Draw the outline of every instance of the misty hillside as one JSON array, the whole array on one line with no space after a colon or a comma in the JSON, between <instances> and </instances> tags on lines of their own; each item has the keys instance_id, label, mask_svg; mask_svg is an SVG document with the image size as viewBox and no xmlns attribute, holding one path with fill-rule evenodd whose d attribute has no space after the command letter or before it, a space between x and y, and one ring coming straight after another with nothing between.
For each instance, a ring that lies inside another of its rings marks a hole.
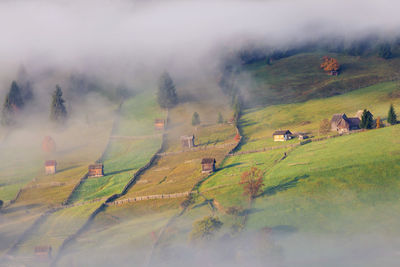
<instances>
[{"instance_id":1,"label":"misty hillside","mask_svg":"<svg viewBox=\"0 0 400 267\"><path fill-rule=\"evenodd\" d=\"M0 45L0 54L4 54L0 75L0 266L397 266L399 261L400 153L400 50L399 19L396 15L398 4L388 0L378 4L364 1L340 1L328 4L315 1L184 2L98 1L54 3L47 0L40 0L38 5L22 1L0 3L0 23L5 40ZM21 20L10 23L13 14ZM336 16L325 16L327 10Z\"/></svg>"}]
</instances>

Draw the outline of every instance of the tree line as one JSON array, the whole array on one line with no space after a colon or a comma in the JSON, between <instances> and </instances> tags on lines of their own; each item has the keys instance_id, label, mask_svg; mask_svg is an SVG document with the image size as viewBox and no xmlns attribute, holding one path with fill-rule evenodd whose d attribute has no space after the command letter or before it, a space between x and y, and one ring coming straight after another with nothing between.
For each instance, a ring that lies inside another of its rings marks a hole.
<instances>
[{"instance_id":1,"label":"tree line","mask_svg":"<svg viewBox=\"0 0 400 267\"><path fill-rule=\"evenodd\" d=\"M33 98L33 93L31 87L21 86L14 80L11 84L10 88L5 98L2 109L1 114L1 124L4 126L11 126L16 124L19 116L26 105L26 103L30 102ZM52 100L50 106L50 114L49 119L54 122L59 123L64 123L67 117L67 111L65 106L65 102L61 88L58 84L56 88L52 95ZM30 86L30 82L26 84Z\"/></svg>"}]
</instances>

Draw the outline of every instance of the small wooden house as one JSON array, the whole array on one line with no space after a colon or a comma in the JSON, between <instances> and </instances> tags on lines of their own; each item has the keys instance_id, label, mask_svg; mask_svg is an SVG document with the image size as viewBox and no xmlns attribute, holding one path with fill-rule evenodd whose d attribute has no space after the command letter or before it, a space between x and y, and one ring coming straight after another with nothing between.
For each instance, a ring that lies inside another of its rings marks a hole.
<instances>
[{"instance_id":1,"label":"small wooden house","mask_svg":"<svg viewBox=\"0 0 400 267\"><path fill-rule=\"evenodd\" d=\"M49 259L51 258L52 248L51 246L35 246L34 250L35 256L39 257L41 259Z\"/></svg>"},{"instance_id":2,"label":"small wooden house","mask_svg":"<svg viewBox=\"0 0 400 267\"><path fill-rule=\"evenodd\" d=\"M164 130L165 126L165 120L163 119L155 119L154 124L155 129L158 130Z\"/></svg>"},{"instance_id":3,"label":"small wooden house","mask_svg":"<svg viewBox=\"0 0 400 267\"><path fill-rule=\"evenodd\" d=\"M48 175L55 174L56 172L56 168L57 162L54 160L48 160L46 161L45 162L45 173Z\"/></svg>"},{"instance_id":4,"label":"small wooden house","mask_svg":"<svg viewBox=\"0 0 400 267\"><path fill-rule=\"evenodd\" d=\"M339 74L339 72L337 70L333 70L328 73L332 76L338 76Z\"/></svg>"},{"instance_id":5,"label":"small wooden house","mask_svg":"<svg viewBox=\"0 0 400 267\"><path fill-rule=\"evenodd\" d=\"M181 139L181 144L183 149L192 148L195 146L194 143L194 139L195 139L194 135L190 135L192 136L181 136L180 141Z\"/></svg>"},{"instance_id":6,"label":"small wooden house","mask_svg":"<svg viewBox=\"0 0 400 267\"><path fill-rule=\"evenodd\" d=\"M352 118L348 118L344 113L342 114L334 114L331 120L331 131L336 131L340 133L343 133L348 132L352 130L356 130L359 129L360 119L356 117Z\"/></svg>"},{"instance_id":7,"label":"small wooden house","mask_svg":"<svg viewBox=\"0 0 400 267\"><path fill-rule=\"evenodd\" d=\"M298 139L300 140L304 140L309 138L310 137L305 134L300 133L299 135L298 133Z\"/></svg>"},{"instance_id":8,"label":"small wooden house","mask_svg":"<svg viewBox=\"0 0 400 267\"><path fill-rule=\"evenodd\" d=\"M215 158L203 158L201 162L202 168L202 173L211 173L211 172L215 171L215 165L216 161Z\"/></svg>"},{"instance_id":9,"label":"small wooden house","mask_svg":"<svg viewBox=\"0 0 400 267\"><path fill-rule=\"evenodd\" d=\"M90 177L99 177L104 176L104 172L103 165L102 163L99 163L95 164L89 165L88 172L89 170L88 175Z\"/></svg>"},{"instance_id":10,"label":"small wooden house","mask_svg":"<svg viewBox=\"0 0 400 267\"><path fill-rule=\"evenodd\" d=\"M292 137L292 133L288 130L278 130L280 131L276 131L273 133L273 137L274 141L286 141L291 139Z\"/></svg>"}]
</instances>

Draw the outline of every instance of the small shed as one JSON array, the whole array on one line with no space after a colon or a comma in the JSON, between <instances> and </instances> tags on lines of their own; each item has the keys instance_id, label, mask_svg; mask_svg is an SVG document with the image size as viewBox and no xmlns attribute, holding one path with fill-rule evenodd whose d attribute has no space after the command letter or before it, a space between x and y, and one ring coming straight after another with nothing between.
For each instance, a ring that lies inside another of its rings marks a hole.
<instances>
[{"instance_id":1,"label":"small shed","mask_svg":"<svg viewBox=\"0 0 400 267\"><path fill-rule=\"evenodd\" d=\"M343 114L335 114L332 116L331 123L331 131L336 131L340 133L343 133L348 132L352 130L356 130L359 129L360 119L356 117L350 118L347 117L345 113L341 113Z\"/></svg>"},{"instance_id":2,"label":"small shed","mask_svg":"<svg viewBox=\"0 0 400 267\"><path fill-rule=\"evenodd\" d=\"M216 161L215 158L203 158L201 162L202 168L202 173L211 173L211 172L215 171L215 165Z\"/></svg>"},{"instance_id":3,"label":"small shed","mask_svg":"<svg viewBox=\"0 0 400 267\"><path fill-rule=\"evenodd\" d=\"M291 139L292 137L292 133L288 130L278 130L280 131L276 131L273 133L273 137L274 141L286 141Z\"/></svg>"},{"instance_id":4,"label":"small shed","mask_svg":"<svg viewBox=\"0 0 400 267\"><path fill-rule=\"evenodd\" d=\"M338 76L339 74L339 72L337 70L333 70L328 73L332 76Z\"/></svg>"},{"instance_id":5,"label":"small shed","mask_svg":"<svg viewBox=\"0 0 400 267\"><path fill-rule=\"evenodd\" d=\"M194 135L189 135L191 136L182 136L180 137L182 148L189 148L189 149L194 147L195 146L194 143L194 139L195 139Z\"/></svg>"},{"instance_id":6,"label":"small shed","mask_svg":"<svg viewBox=\"0 0 400 267\"><path fill-rule=\"evenodd\" d=\"M158 130L164 130L165 126L165 120L163 119L155 119L154 124L155 129Z\"/></svg>"},{"instance_id":7,"label":"small shed","mask_svg":"<svg viewBox=\"0 0 400 267\"><path fill-rule=\"evenodd\" d=\"M89 170L88 175L90 177L99 177L104 176L104 167L102 163L98 163L90 165L89 164L88 172Z\"/></svg>"},{"instance_id":8,"label":"small shed","mask_svg":"<svg viewBox=\"0 0 400 267\"><path fill-rule=\"evenodd\" d=\"M48 175L55 174L56 172L56 168L57 162L54 160L48 160L46 161L45 162L45 173Z\"/></svg>"},{"instance_id":9,"label":"small shed","mask_svg":"<svg viewBox=\"0 0 400 267\"><path fill-rule=\"evenodd\" d=\"M304 140L309 138L310 137L305 134L301 133L299 134L298 135L298 139L300 140Z\"/></svg>"},{"instance_id":10,"label":"small shed","mask_svg":"<svg viewBox=\"0 0 400 267\"><path fill-rule=\"evenodd\" d=\"M40 258L43 259L49 259L51 258L52 248L51 246L35 246L34 251L35 255Z\"/></svg>"}]
</instances>

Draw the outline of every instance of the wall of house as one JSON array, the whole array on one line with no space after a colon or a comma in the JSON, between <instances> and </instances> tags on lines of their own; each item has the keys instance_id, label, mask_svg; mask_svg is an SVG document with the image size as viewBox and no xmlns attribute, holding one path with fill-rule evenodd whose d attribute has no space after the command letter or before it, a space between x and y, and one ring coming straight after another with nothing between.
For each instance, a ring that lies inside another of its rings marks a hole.
<instances>
[{"instance_id":1,"label":"wall of house","mask_svg":"<svg viewBox=\"0 0 400 267\"><path fill-rule=\"evenodd\" d=\"M274 141L285 141L286 140L284 135L274 135Z\"/></svg>"}]
</instances>

